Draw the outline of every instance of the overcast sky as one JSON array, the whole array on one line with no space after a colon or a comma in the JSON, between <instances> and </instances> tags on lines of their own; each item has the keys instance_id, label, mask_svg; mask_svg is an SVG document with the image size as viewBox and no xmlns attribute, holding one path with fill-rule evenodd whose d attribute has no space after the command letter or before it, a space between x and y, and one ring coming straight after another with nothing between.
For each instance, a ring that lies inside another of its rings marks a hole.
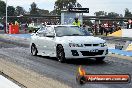
<instances>
[{"instance_id":1,"label":"overcast sky","mask_svg":"<svg viewBox=\"0 0 132 88\"><path fill-rule=\"evenodd\" d=\"M78 2L83 6L81 7L88 8L90 9L90 13L86 14L89 15L94 15L94 12L101 11L112 12L116 12L120 14L123 14L124 16L124 12L125 8L128 8L132 13L132 0L77 0L77 2ZM37 7L41 9L45 9L50 10L50 11L54 9L54 2L57 0L8 0L8 5L13 5L14 7L19 6L21 6L28 11L29 11L30 6L32 2L33 2L37 3ZM2 0L4 1L6 0Z\"/></svg>"}]
</instances>

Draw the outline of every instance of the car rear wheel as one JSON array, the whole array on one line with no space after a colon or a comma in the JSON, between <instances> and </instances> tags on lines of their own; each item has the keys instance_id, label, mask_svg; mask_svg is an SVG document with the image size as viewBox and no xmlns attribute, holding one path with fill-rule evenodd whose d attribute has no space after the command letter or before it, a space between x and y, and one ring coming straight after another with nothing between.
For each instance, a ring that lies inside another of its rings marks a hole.
<instances>
[{"instance_id":1,"label":"car rear wheel","mask_svg":"<svg viewBox=\"0 0 132 88\"><path fill-rule=\"evenodd\" d=\"M36 56L38 51L37 50L36 46L34 45L32 45L31 48L31 54L34 56Z\"/></svg>"},{"instance_id":2,"label":"car rear wheel","mask_svg":"<svg viewBox=\"0 0 132 88\"><path fill-rule=\"evenodd\" d=\"M96 60L98 62L104 62L102 61L106 58L104 57L97 57Z\"/></svg>"},{"instance_id":3,"label":"car rear wheel","mask_svg":"<svg viewBox=\"0 0 132 88\"><path fill-rule=\"evenodd\" d=\"M56 50L57 54L57 57L58 61L62 63L66 62L64 50L62 45L58 45L57 48L57 52Z\"/></svg>"}]
</instances>

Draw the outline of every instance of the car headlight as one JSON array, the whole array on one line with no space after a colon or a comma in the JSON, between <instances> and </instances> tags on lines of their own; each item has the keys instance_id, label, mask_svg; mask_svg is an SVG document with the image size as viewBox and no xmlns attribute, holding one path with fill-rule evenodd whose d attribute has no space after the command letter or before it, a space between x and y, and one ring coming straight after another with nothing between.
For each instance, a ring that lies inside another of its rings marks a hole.
<instances>
[{"instance_id":1,"label":"car headlight","mask_svg":"<svg viewBox=\"0 0 132 88\"><path fill-rule=\"evenodd\" d=\"M100 43L101 48L102 47L107 46L107 44L105 43Z\"/></svg>"},{"instance_id":2,"label":"car headlight","mask_svg":"<svg viewBox=\"0 0 132 88\"><path fill-rule=\"evenodd\" d=\"M83 47L83 44L81 44L69 43L69 46L72 47Z\"/></svg>"}]
</instances>

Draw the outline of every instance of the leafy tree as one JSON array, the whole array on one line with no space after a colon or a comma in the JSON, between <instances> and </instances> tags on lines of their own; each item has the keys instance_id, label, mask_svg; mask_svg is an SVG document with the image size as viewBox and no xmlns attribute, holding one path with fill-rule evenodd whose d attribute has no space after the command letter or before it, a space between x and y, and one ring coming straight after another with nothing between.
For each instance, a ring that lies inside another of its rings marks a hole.
<instances>
[{"instance_id":1,"label":"leafy tree","mask_svg":"<svg viewBox=\"0 0 132 88\"><path fill-rule=\"evenodd\" d=\"M50 14L49 11L50 10L38 9L39 16L40 15L49 15Z\"/></svg>"},{"instance_id":2,"label":"leafy tree","mask_svg":"<svg viewBox=\"0 0 132 88\"><path fill-rule=\"evenodd\" d=\"M15 8L12 6L8 6L7 8L7 12L8 16L14 16L15 14Z\"/></svg>"},{"instance_id":3,"label":"leafy tree","mask_svg":"<svg viewBox=\"0 0 132 88\"><path fill-rule=\"evenodd\" d=\"M128 8L126 8L125 11L125 17L132 17L132 15Z\"/></svg>"},{"instance_id":4,"label":"leafy tree","mask_svg":"<svg viewBox=\"0 0 132 88\"><path fill-rule=\"evenodd\" d=\"M38 11L37 5L34 1L31 5L30 12L31 15L38 15L39 14Z\"/></svg>"},{"instance_id":5,"label":"leafy tree","mask_svg":"<svg viewBox=\"0 0 132 88\"><path fill-rule=\"evenodd\" d=\"M23 7L17 6L15 12L17 16L25 14L26 11L25 11Z\"/></svg>"},{"instance_id":6,"label":"leafy tree","mask_svg":"<svg viewBox=\"0 0 132 88\"><path fill-rule=\"evenodd\" d=\"M56 12L56 10L54 10L50 12L50 15L57 15Z\"/></svg>"},{"instance_id":7,"label":"leafy tree","mask_svg":"<svg viewBox=\"0 0 132 88\"><path fill-rule=\"evenodd\" d=\"M107 14L107 12L101 11L93 13L97 16L106 16Z\"/></svg>"},{"instance_id":8,"label":"leafy tree","mask_svg":"<svg viewBox=\"0 0 132 88\"><path fill-rule=\"evenodd\" d=\"M111 18L112 17L119 17L120 15L119 14L114 12L110 12L110 14L109 12L107 16Z\"/></svg>"},{"instance_id":9,"label":"leafy tree","mask_svg":"<svg viewBox=\"0 0 132 88\"><path fill-rule=\"evenodd\" d=\"M6 14L6 3L5 2L0 0L0 16L2 16Z\"/></svg>"},{"instance_id":10,"label":"leafy tree","mask_svg":"<svg viewBox=\"0 0 132 88\"><path fill-rule=\"evenodd\" d=\"M54 9L55 9L57 14L60 15L61 11L61 10L66 9L68 9L70 7L76 7L76 0L57 0L55 3ZM79 4L78 2L78 6L82 6Z\"/></svg>"}]
</instances>

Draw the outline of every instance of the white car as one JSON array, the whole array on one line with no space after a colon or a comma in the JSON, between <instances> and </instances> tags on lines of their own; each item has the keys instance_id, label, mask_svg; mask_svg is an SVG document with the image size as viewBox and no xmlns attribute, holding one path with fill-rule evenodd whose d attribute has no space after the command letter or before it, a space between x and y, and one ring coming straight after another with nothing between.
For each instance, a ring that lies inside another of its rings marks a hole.
<instances>
[{"instance_id":1,"label":"white car","mask_svg":"<svg viewBox=\"0 0 132 88\"><path fill-rule=\"evenodd\" d=\"M106 45L106 41L100 38L91 36L88 32L82 29L77 26L69 25L47 25L46 27L42 28L35 33L31 36L31 43L30 45L31 49L31 53L33 56L38 55L46 56L55 57L61 62L65 62L68 59L85 58L94 58L98 61L103 61L103 60L108 53L108 47Z\"/></svg>"}]
</instances>

